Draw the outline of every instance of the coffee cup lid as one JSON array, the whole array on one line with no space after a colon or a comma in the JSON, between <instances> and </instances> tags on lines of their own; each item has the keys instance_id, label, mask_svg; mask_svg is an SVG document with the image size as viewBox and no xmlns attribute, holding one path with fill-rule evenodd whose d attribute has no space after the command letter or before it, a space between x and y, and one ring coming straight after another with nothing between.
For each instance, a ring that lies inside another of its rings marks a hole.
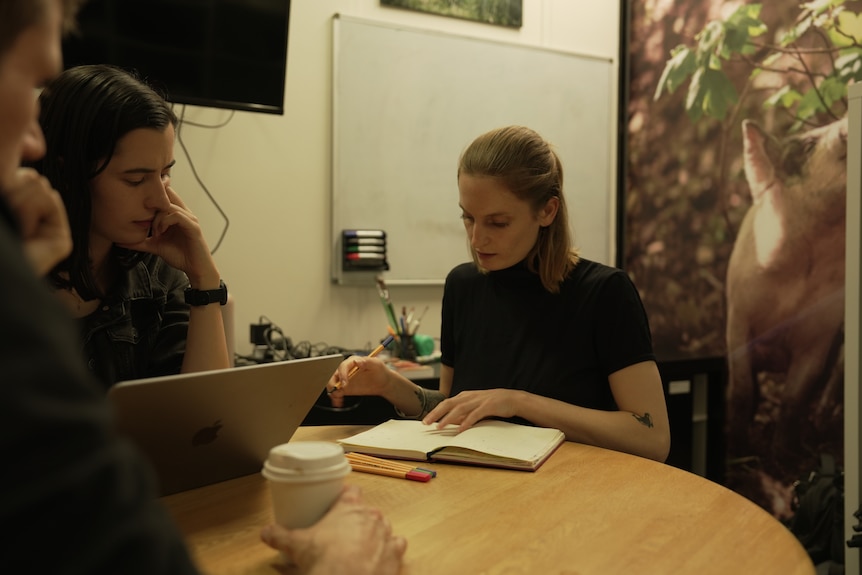
<instances>
[{"instance_id":1,"label":"coffee cup lid","mask_svg":"<svg viewBox=\"0 0 862 575\"><path fill-rule=\"evenodd\" d=\"M268 458L263 467L262 473L267 479L294 481L316 481L346 476L350 470L350 466L344 454L342 446L336 443L323 441L296 441L275 446L270 450Z\"/></svg>"}]
</instances>

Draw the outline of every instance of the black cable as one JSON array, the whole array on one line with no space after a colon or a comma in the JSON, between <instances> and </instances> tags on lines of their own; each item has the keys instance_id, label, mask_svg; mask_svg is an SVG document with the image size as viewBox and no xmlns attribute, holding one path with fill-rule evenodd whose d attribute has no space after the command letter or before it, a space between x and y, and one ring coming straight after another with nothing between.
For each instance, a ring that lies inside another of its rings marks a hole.
<instances>
[{"instance_id":1,"label":"black cable","mask_svg":"<svg viewBox=\"0 0 862 575\"><path fill-rule=\"evenodd\" d=\"M185 120L184 123L194 127L209 129L217 129L226 126L233 118L235 111L231 110L229 115L227 119L223 122L218 124L203 124L195 122L189 120ZM183 112L184 115L184 109Z\"/></svg>"},{"instance_id":2,"label":"black cable","mask_svg":"<svg viewBox=\"0 0 862 575\"><path fill-rule=\"evenodd\" d=\"M182 109L177 130L177 139L182 149L194 176L199 185L222 217L225 223L220 235L215 245L211 250L211 254L215 254L222 242L230 225L230 221L227 215L205 185L199 175L189 152L181 136L182 127L186 122L184 118L186 106L182 104ZM215 129L227 124L234 117L232 112L228 119L223 124L211 126L189 122L189 124L197 127L210 128Z\"/></svg>"},{"instance_id":3,"label":"black cable","mask_svg":"<svg viewBox=\"0 0 862 575\"><path fill-rule=\"evenodd\" d=\"M271 355L274 361L286 361L327 355L340 354L345 358L351 355L360 355L369 353L372 347L369 342L364 350L351 350L338 346L334 346L324 342L313 344L309 341L305 340L293 345L289 337L285 336L281 328L264 315L260 315L258 324L268 326L264 332L265 346ZM328 396L324 390L311 409L335 413L343 413L357 410L363 403L363 397L350 397L351 403L338 407L328 404ZM261 363L261 359L255 356L244 356L236 354L241 359L256 363Z\"/></svg>"},{"instance_id":4,"label":"black cable","mask_svg":"<svg viewBox=\"0 0 862 575\"><path fill-rule=\"evenodd\" d=\"M334 346L324 342L312 343L306 340L301 341L294 345L289 337L284 335L282 329L265 315L260 315L258 324L267 325L263 335L265 346L276 360L283 361L316 357L325 355L340 354L346 358L350 355L367 353L371 349L369 344L368 350L351 350L338 346Z\"/></svg>"}]
</instances>

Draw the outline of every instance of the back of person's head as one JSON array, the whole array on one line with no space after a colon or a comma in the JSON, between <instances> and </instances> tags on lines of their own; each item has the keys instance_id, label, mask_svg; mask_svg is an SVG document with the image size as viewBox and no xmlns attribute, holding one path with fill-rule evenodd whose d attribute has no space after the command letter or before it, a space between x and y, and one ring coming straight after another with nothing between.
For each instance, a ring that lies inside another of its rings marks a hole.
<instances>
[{"instance_id":1,"label":"back of person's head","mask_svg":"<svg viewBox=\"0 0 862 575\"><path fill-rule=\"evenodd\" d=\"M87 0L1 0L0 5L0 59L10 47L22 32L39 23L44 16L51 3L57 3L63 8L63 20L64 32L74 29L75 18L79 8Z\"/></svg>"},{"instance_id":2,"label":"back of person's head","mask_svg":"<svg viewBox=\"0 0 862 575\"><path fill-rule=\"evenodd\" d=\"M559 198L559 208L553 221L549 226L541 228L536 244L527 256L527 263L530 269L538 273L545 288L552 293L558 292L560 284L578 260L577 251L573 248L563 188L563 172L560 160L550 144L535 131L521 126L509 126L490 131L477 137L464 151L459 159L458 176L465 175L496 178L508 190L521 200L529 204L535 215L553 197Z\"/></svg>"},{"instance_id":3,"label":"back of person's head","mask_svg":"<svg viewBox=\"0 0 862 575\"><path fill-rule=\"evenodd\" d=\"M40 96L41 111L39 121L46 138L47 151L43 159L34 165L62 195L69 217L74 245L72 255L51 272L51 282L60 287L74 287L84 299L102 296L92 277L89 260L89 239L92 206L90 188L91 181L107 167L120 139L132 131L143 128L163 130L170 125L176 126L178 119L164 98L132 72L108 65L85 65L68 69L47 85ZM69 275L68 281L62 277L63 271Z\"/></svg>"}]
</instances>

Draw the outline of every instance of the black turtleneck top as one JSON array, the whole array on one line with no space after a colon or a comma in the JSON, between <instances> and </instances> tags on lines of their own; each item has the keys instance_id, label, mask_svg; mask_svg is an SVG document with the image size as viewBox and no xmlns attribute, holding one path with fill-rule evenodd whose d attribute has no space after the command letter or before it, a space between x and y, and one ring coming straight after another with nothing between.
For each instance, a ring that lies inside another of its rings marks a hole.
<instances>
[{"instance_id":1,"label":"black turtleneck top","mask_svg":"<svg viewBox=\"0 0 862 575\"><path fill-rule=\"evenodd\" d=\"M508 269L486 273L479 272L473 263L460 264L448 274L445 285L442 312L441 341L442 363L454 369L452 396L464 390L503 388L523 390L588 408L617 410L608 381L608 375L634 364L654 359L648 319L637 291L627 274L621 270L582 258L564 281L557 295L544 290L538 275L529 271L523 262Z\"/></svg>"}]
</instances>

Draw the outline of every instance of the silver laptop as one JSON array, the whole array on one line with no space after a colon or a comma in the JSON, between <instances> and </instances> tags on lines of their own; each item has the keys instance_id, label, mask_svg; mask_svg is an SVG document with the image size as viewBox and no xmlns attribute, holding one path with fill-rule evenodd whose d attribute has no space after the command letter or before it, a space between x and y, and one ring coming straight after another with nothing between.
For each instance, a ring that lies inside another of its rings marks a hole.
<instances>
[{"instance_id":1,"label":"silver laptop","mask_svg":"<svg viewBox=\"0 0 862 575\"><path fill-rule=\"evenodd\" d=\"M290 439L318 398L343 357L339 354L312 358L121 382L110 388L108 396L114 408L117 426L120 432L128 436L150 460L158 476L161 496L241 476L259 472L270 448Z\"/></svg>"}]
</instances>

